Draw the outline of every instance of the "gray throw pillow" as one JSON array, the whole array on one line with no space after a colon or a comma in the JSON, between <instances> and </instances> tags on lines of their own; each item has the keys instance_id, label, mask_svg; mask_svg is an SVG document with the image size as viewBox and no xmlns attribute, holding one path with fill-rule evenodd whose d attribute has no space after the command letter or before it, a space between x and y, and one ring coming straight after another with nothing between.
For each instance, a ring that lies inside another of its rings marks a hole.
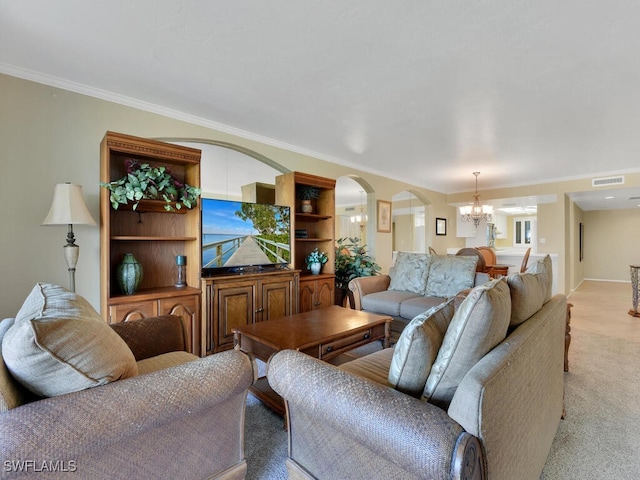
<instances>
[{"instance_id":1,"label":"gray throw pillow","mask_svg":"<svg viewBox=\"0 0 640 480\"><path fill-rule=\"evenodd\" d=\"M522 323L531 317L541 308L544 303L547 290L547 276L544 274L520 273L514 273L507 277L511 298L511 313L510 326L516 326Z\"/></svg>"},{"instance_id":2,"label":"gray throw pillow","mask_svg":"<svg viewBox=\"0 0 640 480\"><path fill-rule=\"evenodd\" d=\"M395 346L388 376L389 383L397 390L418 398L422 395L426 381L443 339L448 326L454 314L453 298L447 302L432 308L412 319L402 332Z\"/></svg>"},{"instance_id":3,"label":"gray throw pillow","mask_svg":"<svg viewBox=\"0 0 640 480\"><path fill-rule=\"evenodd\" d=\"M453 397L460 382L470 369L487 353L505 338L509 324L511 313L511 300L506 278L502 277L474 288L456 310L453 318L450 323L437 356L427 380L423 396L428 401L443 408L447 408Z\"/></svg>"},{"instance_id":4,"label":"gray throw pillow","mask_svg":"<svg viewBox=\"0 0 640 480\"><path fill-rule=\"evenodd\" d=\"M424 294L428 296L447 298L455 296L462 291L473 287L475 278L477 257L465 256L438 255L432 256L429 271L426 287Z\"/></svg>"},{"instance_id":5,"label":"gray throw pillow","mask_svg":"<svg viewBox=\"0 0 640 480\"><path fill-rule=\"evenodd\" d=\"M13 326L8 329L2 340L2 352L4 360L13 377L33 393L46 397L65 394L137 375L137 365L132 352L122 338L107 324L84 298L58 286L38 283L32 290L17 315Z\"/></svg>"},{"instance_id":6,"label":"gray throw pillow","mask_svg":"<svg viewBox=\"0 0 640 480\"><path fill-rule=\"evenodd\" d=\"M533 263L526 269L526 273L541 274L546 278L546 289L544 303L545 303L551 299L553 295L552 292L553 283L552 262L551 258L548 253L544 258Z\"/></svg>"},{"instance_id":7,"label":"gray throw pillow","mask_svg":"<svg viewBox=\"0 0 640 480\"><path fill-rule=\"evenodd\" d=\"M404 291L415 293L422 295L424 292L429 271L429 266L431 258L429 255L416 253L404 252L399 252L394 266L389 272L390 280L389 290Z\"/></svg>"}]
</instances>

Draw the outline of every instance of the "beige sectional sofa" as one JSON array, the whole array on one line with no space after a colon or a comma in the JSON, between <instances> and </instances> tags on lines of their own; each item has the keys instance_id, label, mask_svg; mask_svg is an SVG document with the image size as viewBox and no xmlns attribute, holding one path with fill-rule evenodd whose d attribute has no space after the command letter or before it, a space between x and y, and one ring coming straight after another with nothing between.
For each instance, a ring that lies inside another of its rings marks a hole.
<instances>
[{"instance_id":1,"label":"beige sectional sofa","mask_svg":"<svg viewBox=\"0 0 640 480\"><path fill-rule=\"evenodd\" d=\"M352 308L392 316L391 332L392 340L396 339L409 322L417 315L456 296L461 292L489 281L491 277L487 273L476 272L477 258L468 256L429 255L420 253L399 252L395 262L388 275L355 278L348 284L352 295Z\"/></svg>"},{"instance_id":2,"label":"beige sectional sofa","mask_svg":"<svg viewBox=\"0 0 640 480\"><path fill-rule=\"evenodd\" d=\"M31 477L95 479L218 478L228 480L245 478L247 469L244 451L244 418L247 392L258 372L253 359L239 351L227 351L203 359L188 353L185 332L181 318L173 316L156 317L108 326L84 299L58 286L37 284L15 317L0 321L0 479Z\"/></svg>"},{"instance_id":3,"label":"beige sectional sofa","mask_svg":"<svg viewBox=\"0 0 640 480\"><path fill-rule=\"evenodd\" d=\"M551 260L547 258L523 274L516 274L475 287L458 306L450 300L414 318L404 331L395 347L376 352L336 367L291 350L280 351L269 361L267 374L270 384L286 400L290 447L287 463L290 478L318 479L335 478L365 479L410 478L448 479L452 478L506 480L519 479L539 479L563 412L563 368L566 298L562 295L551 296Z\"/></svg>"}]
</instances>

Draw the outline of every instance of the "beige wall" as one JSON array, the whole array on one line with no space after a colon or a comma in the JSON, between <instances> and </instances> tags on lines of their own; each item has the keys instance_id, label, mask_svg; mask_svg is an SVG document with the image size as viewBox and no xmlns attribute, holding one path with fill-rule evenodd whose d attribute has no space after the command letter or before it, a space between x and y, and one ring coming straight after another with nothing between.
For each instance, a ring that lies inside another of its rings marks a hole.
<instances>
[{"instance_id":1,"label":"beige wall","mask_svg":"<svg viewBox=\"0 0 640 480\"><path fill-rule=\"evenodd\" d=\"M41 227L50 206L54 184L68 182L82 184L87 206L95 219L99 222L99 144L107 130L151 138L180 138L218 140L237 144L256 151L289 169L325 176L357 175L370 184L374 192L370 201L378 199L390 201L394 194L410 189L433 204L435 215L444 216L450 209L442 194L283 149L137 109L5 75L0 75L0 196L2 203L0 245L2 252L2 274L0 278L0 318L15 315L25 297L36 282L49 282L68 286L68 277L62 249L66 236L66 226ZM99 310L99 227L77 226L75 230L77 244L81 246L76 278L76 291L85 297ZM377 233L372 225L373 234L367 243L379 264L387 271L392 261L391 234Z\"/></svg>"},{"instance_id":2,"label":"beige wall","mask_svg":"<svg viewBox=\"0 0 640 480\"><path fill-rule=\"evenodd\" d=\"M638 247L638 240L640 236L640 209L626 209L624 210L588 211L583 213L584 223L584 279L623 280L630 281L629 264L640 264L640 251Z\"/></svg>"},{"instance_id":3,"label":"beige wall","mask_svg":"<svg viewBox=\"0 0 640 480\"><path fill-rule=\"evenodd\" d=\"M99 144L107 130L152 138L183 138L213 140L234 143L256 151L288 169L337 178L344 175L357 175L368 183L373 191L368 200L372 206L377 199L390 201L395 194L409 189L427 205L426 245L443 252L450 248L464 246L464 240L455 237L456 209L449 204L468 200L469 193L446 195L277 147L126 106L0 74L0 198L2 202L0 245L2 256L0 283L0 317L14 315L35 283L39 281L68 285L68 277L62 251L66 235L66 226L44 227L40 225L50 206L54 185L68 181L83 185L85 199L94 218L99 221ZM632 239L637 238L640 212L628 213L589 213L584 214L585 236L584 277L627 280L629 263L639 261ZM562 279L557 285L566 292L582 280L582 270L566 262L569 238L578 217L563 193L590 189L590 179L482 192L484 199L558 193L558 203L545 206L538 215L538 228L547 244L538 246L538 252L558 253ZM99 310L99 227L77 226L75 230L77 243L81 248L76 280L77 290ZM392 234L375 232L375 224L370 222L367 246L386 273L392 261ZM447 236L434 236L435 217L447 218ZM640 185L640 174L626 175L626 186ZM612 248L610 239L615 239L618 248Z\"/></svg>"},{"instance_id":4,"label":"beige wall","mask_svg":"<svg viewBox=\"0 0 640 480\"><path fill-rule=\"evenodd\" d=\"M584 223L584 213L574 202L569 202L570 210L570 233L568 253L569 262L571 266L569 284L571 290L575 290L581 281L585 278L584 273L584 266L586 262L586 258L583 250L583 259L580 258L580 225Z\"/></svg>"}]
</instances>

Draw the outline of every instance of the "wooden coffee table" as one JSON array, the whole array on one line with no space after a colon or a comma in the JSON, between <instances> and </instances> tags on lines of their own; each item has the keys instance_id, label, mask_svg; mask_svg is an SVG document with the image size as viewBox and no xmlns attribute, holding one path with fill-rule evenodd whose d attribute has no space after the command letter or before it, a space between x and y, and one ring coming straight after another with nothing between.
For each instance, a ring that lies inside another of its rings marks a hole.
<instances>
[{"instance_id":1,"label":"wooden coffee table","mask_svg":"<svg viewBox=\"0 0 640 480\"><path fill-rule=\"evenodd\" d=\"M334 306L293 315L277 319L240 327L233 329L235 348L252 354L260 360L267 362L272 355L280 350L293 349L322 360L327 361L347 351L377 340L382 340L385 348L389 347L389 328L392 317ZM249 390L264 403L282 416L285 412L284 401L269 385L266 377L261 377Z\"/></svg>"}]
</instances>

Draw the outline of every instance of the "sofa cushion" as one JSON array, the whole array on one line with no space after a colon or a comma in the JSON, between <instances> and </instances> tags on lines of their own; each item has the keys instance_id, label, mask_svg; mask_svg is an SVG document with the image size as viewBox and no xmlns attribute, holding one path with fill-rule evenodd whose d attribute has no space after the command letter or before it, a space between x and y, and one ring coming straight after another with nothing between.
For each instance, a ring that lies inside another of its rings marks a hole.
<instances>
[{"instance_id":1,"label":"sofa cushion","mask_svg":"<svg viewBox=\"0 0 640 480\"><path fill-rule=\"evenodd\" d=\"M514 273L507 277L511 298L511 313L510 326L516 326L525 321L537 312L544 304L547 290L547 280L548 278L546 274L519 273Z\"/></svg>"},{"instance_id":2,"label":"sofa cushion","mask_svg":"<svg viewBox=\"0 0 640 480\"><path fill-rule=\"evenodd\" d=\"M549 254L548 254L540 260L533 263L526 269L526 273L542 274L544 279L546 276L546 288L545 297L544 301L545 303L551 299L553 295L552 293L553 283L552 262L551 258Z\"/></svg>"},{"instance_id":3,"label":"sofa cushion","mask_svg":"<svg viewBox=\"0 0 640 480\"><path fill-rule=\"evenodd\" d=\"M415 293L390 290L386 290L369 294L362 297L361 302L362 310L395 317L400 316L400 307L403 301L421 296Z\"/></svg>"},{"instance_id":4,"label":"sofa cushion","mask_svg":"<svg viewBox=\"0 0 640 480\"><path fill-rule=\"evenodd\" d=\"M200 358L186 351L174 351L147 358L137 361L137 367L139 375L161 370L192 361Z\"/></svg>"},{"instance_id":5,"label":"sofa cushion","mask_svg":"<svg viewBox=\"0 0 640 480\"><path fill-rule=\"evenodd\" d=\"M395 265L389 271L390 281L389 290L404 291L411 292L422 295L425 290L429 271L429 267L431 256L424 254L405 252L399 252L396 259Z\"/></svg>"},{"instance_id":6,"label":"sofa cushion","mask_svg":"<svg viewBox=\"0 0 640 480\"><path fill-rule=\"evenodd\" d=\"M403 331L394 348L394 352L388 376L388 381L395 389L415 397L419 398L424 390L427 378L442 342L448 326L454 314L453 299L433 308L415 317Z\"/></svg>"},{"instance_id":7,"label":"sofa cushion","mask_svg":"<svg viewBox=\"0 0 640 480\"><path fill-rule=\"evenodd\" d=\"M6 333L2 342L2 355L12 376L33 393L42 396L54 396L100 385L137 374L137 366L133 354L124 341L103 321L99 315L85 299L59 286L37 283L16 316L15 323Z\"/></svg>"},{"instance_id":8,"label":"sofa cushion","mask_svg":"<svg viewBox=\"0 0 640 480\"><path fill-rule=\"evenodd\" d=\"M447 301L446 298L437 297L419 296L420 297L410 298L402 302L400 306L400 317L410 320L432 308L437 306Z\"/></svg>"},{"instance_id":9,"label":"sofa cushion","mask_svg":"<svg viewBox=\"0 0 640 480\"><path fill-rule=\"evenodd\" d=\"M24 388L20 383L15 380L6 367L5 362L1 359L2 355L2 350L1 346L3 337L6 332L14 323L14 318L8 318L0 321L0 414L6 411L21 405L30 401L33 395Z\"/></svg>"},{"instance_id":10,"label":"sofa cushion","mask_svg":"<svg viewBox=\"0 0 640 480\"><path fill-rule=\"evenodd\" d=\"M425 291L425 295L439 297L453 297L459 292L474 286L477 257L463 256L437 255L432 257Z\"/></svg>"},{"instance_id":11,"label":"sofa cushion","mask_svg":"<svg viewBox=\"0 0 640 480\"><path fill-rule=\"evenodd\" d=\"M386 348L381 350L342 364L337 368L373 381L386 386L390 386L388 382L388 374L394 351L394 348Z\"/></svg>"},{"instance_id":12,"label":"sofa cushion","mask_svg":"<svg viewBox=\"0 0 640 480\"><path fill-rule=\"evenodd\" d=\"M502 277L474 288L457 309L446 333L442 344L427 380L424 392L425 399L443 408L447 408L461 380L472 367L489 351L505 338L509 324L511 313L511 300L506 278Z\"/></svg>"}]
</instances>

